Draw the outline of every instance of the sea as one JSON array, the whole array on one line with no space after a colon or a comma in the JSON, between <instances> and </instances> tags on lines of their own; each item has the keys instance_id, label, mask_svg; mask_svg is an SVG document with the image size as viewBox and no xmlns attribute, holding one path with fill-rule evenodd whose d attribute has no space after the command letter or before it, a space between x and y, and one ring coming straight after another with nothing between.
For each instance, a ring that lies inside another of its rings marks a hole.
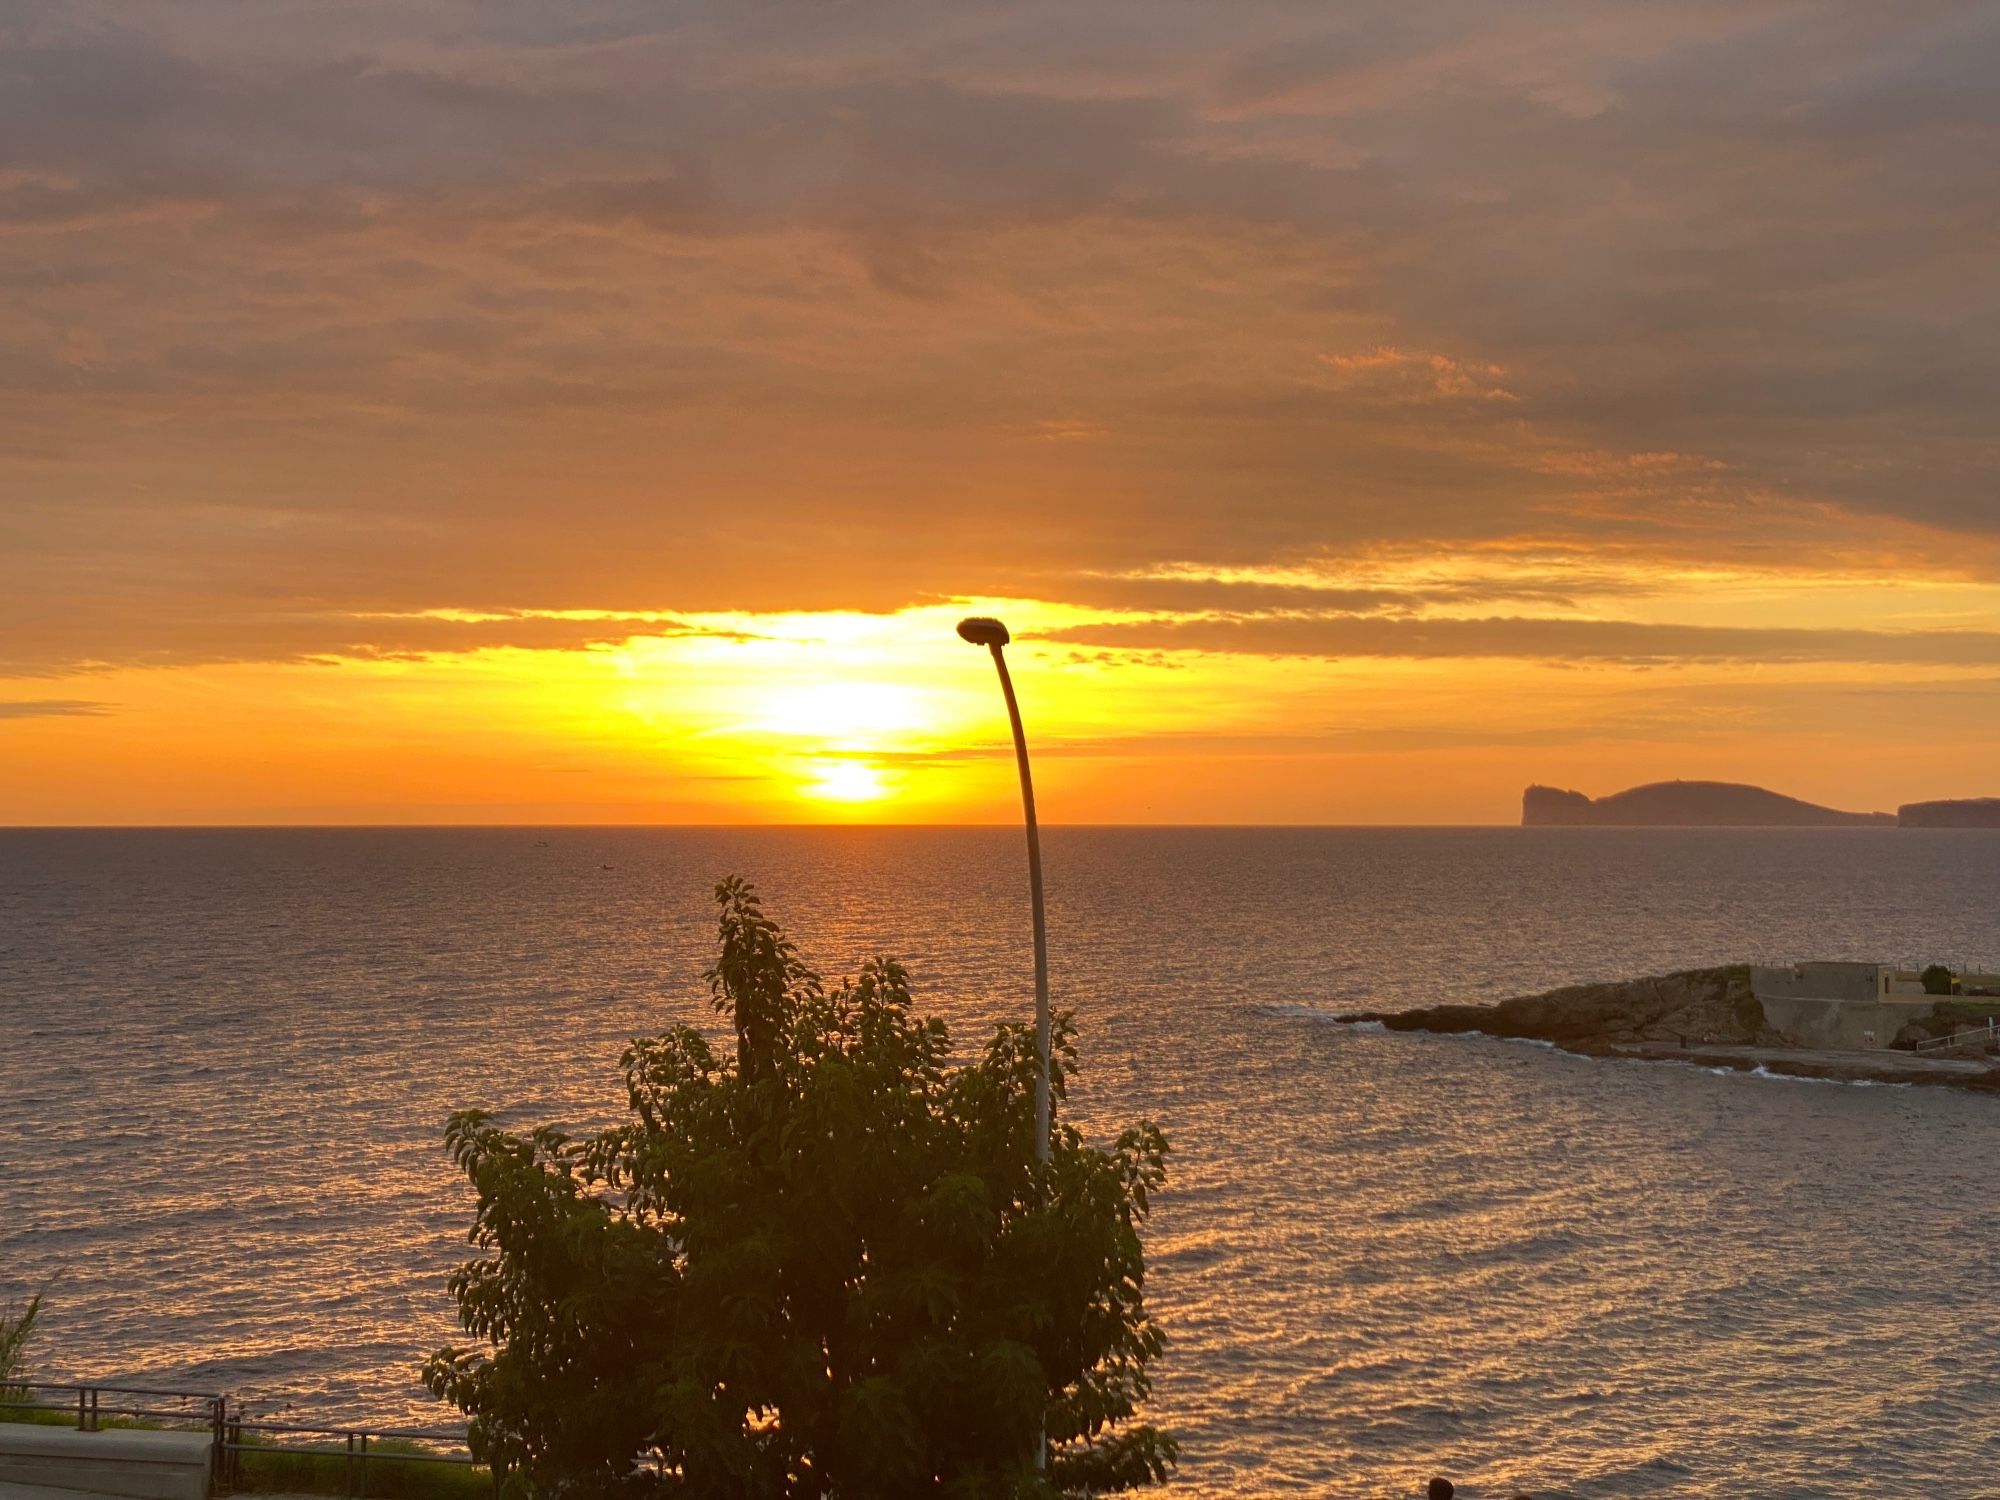
<instances>
[{"instance_id":1,"label":"sea","mask_svg":"<svg viewBox=\"0 0 2000 1500\"><path fill-rule=\"evenodd\" d=\"M1172 1492L1189 1497L1416 1495L1438 1473L1468 1496L1915 1497L2000 1495L2000 1098L1940 1089L1821 1083L1575 1056L1486 1038L1396 1034L1335 1022L1340 1011L1470 1001L1719 962L1846 959L2000 967L2000 835L1942 830L1279 829L1057 828L1045 832L1053 995L1080 1018L1083 1069L1069 1116L1094 1139L1150 1117L1171 1139L1170 1181L1146 1228L1149 1298L1168 1334L1151 1415L1184 1445ZM597 1125L622 1107L617 1057L629 1038L680 1022L716 1025L701 976L714 936L713 884L743 874L828 978L893 953L966 1050L1033 1007L1024 842L1013 828L0 831L0 1301L45 1293L32 1370L42 1377L220 1390L304 1422L434 1426L451 1418L418 1383L424 1355L457 1337L445 1278L466 1255L471 1199L440 1145L448 1112L479 1104L518 1124Z\"/></svg>"}]
</instances>

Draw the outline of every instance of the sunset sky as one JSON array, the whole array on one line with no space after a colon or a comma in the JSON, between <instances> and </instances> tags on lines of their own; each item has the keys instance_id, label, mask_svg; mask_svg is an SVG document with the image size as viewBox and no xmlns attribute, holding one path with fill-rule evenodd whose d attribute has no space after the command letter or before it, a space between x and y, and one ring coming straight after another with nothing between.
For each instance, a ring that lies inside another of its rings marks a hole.
<instances>
[{"instance_id":1,"label":"sunset sky","mask_svg":"<svg viewBox=\"0 0 2000 1500\"><path fill-rule=\"evenodd\" d=\"M1513 822L1529 780L1604 792L1673 775L1745 780L1857 810L2000 787L2000 6L1867 0L1641 3L736 0L724 3L167 0L141 5L11 0L0 35L0 823L990 821L1018 815L993 671L951 628L967 612L1004 616L1050 822Z\"/></svg>"}]
</instances>

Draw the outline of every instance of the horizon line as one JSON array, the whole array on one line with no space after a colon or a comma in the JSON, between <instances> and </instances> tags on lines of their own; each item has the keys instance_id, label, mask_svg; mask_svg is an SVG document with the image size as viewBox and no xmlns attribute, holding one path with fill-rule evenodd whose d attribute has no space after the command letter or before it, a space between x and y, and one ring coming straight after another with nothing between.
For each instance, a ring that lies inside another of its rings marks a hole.
<instances>
[{"instance_id":1,"label":"horizon line","mask_svg":"<svg viewBox=\"0 0 2000 1500\"><path fill-rule=\"evenodd\" d=\"M1020 821L972 822L448 822L0 823L0 834L50 832L429 831L537 831L647 830L734 831L885 831L1021 829ZM1086 822L1043 822L1042 830L1372 830L1440 830L1513 829L1562 832L1697 831L1912 831L1895 824L1528 824L1520 822Z\"/></svg>"}]
</instances>

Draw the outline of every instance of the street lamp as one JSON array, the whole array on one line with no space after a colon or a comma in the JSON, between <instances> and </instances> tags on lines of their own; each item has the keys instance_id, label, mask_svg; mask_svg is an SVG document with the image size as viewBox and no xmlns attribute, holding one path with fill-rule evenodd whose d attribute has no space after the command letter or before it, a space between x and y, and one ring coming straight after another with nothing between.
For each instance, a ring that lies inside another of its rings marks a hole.
<instances>
[{"instance_id":1,"label":"street lamp","mask_svg":"<svg viewBox=\"0 0 2000 1500\"><path fill-rule=\"evenodd\" d=\"M1003 652L1011 637L1001 620L973 616L958 623L957 632L966 642L990 648L1009 714L1018 765L1027 838L1036 987L1036 1038L1039 1063L1036 1097L1036 1153L1038 1162L1048 1163L1050 1151L1050 1062L1051 1038L1043 884L1038 831L1029 759L1021 717Z\"/></svg>"}]
</instances>

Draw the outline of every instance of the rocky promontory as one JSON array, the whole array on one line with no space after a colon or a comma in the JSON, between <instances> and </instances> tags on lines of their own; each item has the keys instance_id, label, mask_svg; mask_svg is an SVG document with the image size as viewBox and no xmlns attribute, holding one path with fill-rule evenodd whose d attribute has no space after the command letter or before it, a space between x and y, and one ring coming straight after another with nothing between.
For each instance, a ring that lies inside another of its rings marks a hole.
<instances>
[{"instance_id":1,"label":"rocky promontory","mask_svg":"<svg viewBox=\"0 0 2000 1500\"><path fill-rule=\"evenodd\" d=\"M2000 828L2000 797L1936 800L1905 804L1899 809L1898 822L1903 827L1932 828Z\"/></svg>"},{"instance_id":2,"label":"rocky promontory","mask_svg":"<svg viewBox=\"0 0 2000 1500\"><path fill-rule=\"evenodd\" d=\"M1749 966L1727 966L1615 982L1579 985L1490 1004L1447 1004L1400 1011L1363 1011L1337 1015L1339 1022L1374 1022L1389 1030L1479 1034L1500 1039L1537 1041L1586 1056L1668 1060L1835 1081L1940 1084L2000 1091L2000 1067L1976 1058L1920 1056L1909 1050L1835 1051L1795 1045L1771 1025L1752 987Z\"/></svg>"}]
</instances>

